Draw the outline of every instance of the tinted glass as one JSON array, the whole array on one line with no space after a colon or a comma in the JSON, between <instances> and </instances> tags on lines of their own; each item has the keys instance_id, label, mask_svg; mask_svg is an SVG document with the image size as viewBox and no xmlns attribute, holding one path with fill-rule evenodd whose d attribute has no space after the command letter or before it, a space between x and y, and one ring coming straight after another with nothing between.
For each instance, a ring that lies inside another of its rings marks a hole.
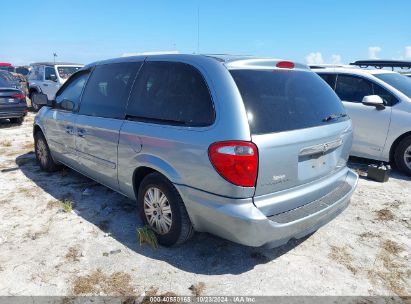
<instances>
[{"instance_id":1,"label":"tinted glass","mask_svg":"<svg viewBox=\"0 0 411 304\"><path fill-rule=\"evenodd\" d=\"M323 80L327 82L329 86L333 89L335 89L336 75L337 74L319 74L319 75Z\"/></svg>"},{"instance_id":2,"label":"tinted glass","mask_svg":"<svg viewBox=\"0 0 411 304\"><path fill-rule=\"evenodd\" d=\"M261 134L299 129L313 127L348 119L347 117L343 117L325 122L324 120L331 115L345 114L345 110L341 102L331 88L316 74L312 72L300 71L276 71L238 70L232 70L231 73L240 91L246 109L251 131L254 134Z\"/></svg>"},{"instance_id":3,"label":"tinted glass","mask_svg":"<svg viewBox=\"0 0 411 304\"><path fill-rule=\"evenodd\" d=\"M396 104L398 101L396 97L385 89L380 86L379 85L374 83L373 85L374 89L374 95L378 95L379 96L384 100L384 104L390 106Z\"/></svg>"},{"instance_id":4,"label":"tinted glass","mask_svg":"<svg viewBox=\"0 0 411 304\"><path fill-rule=\"evenodd\" d=\"M130 103L127 114L135 118L148 120L154 122L170 124L193 126L204 126L211 125L214 121L215 114L210 94L207 86L199 71L187 64L182 63L162 62L150 62L145 64L136 81L136 85Z\"/></svg>"},{"instance_id":5,"label":"tinted glass","mask_svg":"<svg viewBox=\"0 0 411 304\"><path fill-rule=\"evenodd\" d=\"M63 102L61 101L65 100L69 100L73 102L74 104L74 110L76 110L80 101L81 94L85 85L86 82L89 75L89 72L80 72L80 73L76 75L67 82L64 85L57 93L56 100L57 103Z\"/></svg>"},{"instance_id":6,"label":"tinted glass","mask_svg":"<svg viewBox=\"0 0 411 304\"><path fill-rule=\"evenodd\" d=\"M55 72L54 68L49 67L45 67L45 80L51 80L51 75L57 76L55 74Z\"/></svg>"},{"instance_id":7,"label":"tinted glass","mask_svg":"<svg viewBox=\"0 0 411 304\"><path fill-rule=\"evenodd\" d=\"M3 78L1 74L0 75L0 87L11 87L11 84L4 78Z\"/></svg>"},{"instance_id":8,"label":"tinted glass","mask_svg":"<svg viewBox=\"0 0 411 304\"><path fill-rule=\"evenodd\" d=\"M122 63L102 65L95 68L89 80L84 92L79 113L85 115L96 116L110 118L124 118L126 105L130 90L136 74L142 64L138 62L125 62L127 63Z\"/></svg>"},{"instance_id":9,"label":"tinted glass","mask_svg":"<svg viewBox=\"0 0 411 304\"><path fill-rule=\"evenodd\" d=\"M68 79L70 76L76 72L81 69L81 67L65 66L57 66L57 70L59 74L60 78L64 79Z\"/></svg>"},{"instance_id":10,"label":"tinted glass","mask_svg":"<svg viewBox=\"0 0 411 304\"><path fill-rule=\"evenodd\" d=\"M364 96L373 95L373 88L371 82L363 78L345 75L338 75L336 89L335 91L341 100L345 101L354 102L358 102L358 103L362 102Z\"/></svg>"},{"instance_id":11,"label":"tinted glass","mask_svg":"<svg viewBox=\"0 0 411 304\"><path fill-rule=\"evenodd\" d=\"M382 80L398 90L408 97L411 98L411 78L405 76L397 73L389 73L385 74L375 74L374 76Z\"/></svg>"}]
</instances>

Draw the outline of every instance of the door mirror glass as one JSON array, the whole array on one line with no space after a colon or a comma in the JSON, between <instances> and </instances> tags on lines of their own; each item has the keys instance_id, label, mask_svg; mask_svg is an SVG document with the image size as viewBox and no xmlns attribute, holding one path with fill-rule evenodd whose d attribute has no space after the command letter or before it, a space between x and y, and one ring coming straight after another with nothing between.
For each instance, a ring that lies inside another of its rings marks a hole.
<instances>
[{"instance_id":1,"label":"door mirror glass","mask_svg":"<svg viewBox=\"0 0 411 304\"><path fill-rule=\"evenodd\" d=\"M49 103L47 95L42 93L37 93L32 95L32 103L35 103L37 105L42 105L40 106L47 105Z\"/></svg>"},{"instance_id":2,"label":"door mirror glass","mask_svg":"<svg viewBox=\"0 0 411 304\"><path fill-rule=\"evenodd\" d=\"M71 111L73 111L74 107L74 103L72 101L65 99L60 103L60 108L64 110Z\"/></svg>"},{"instance_id":3,"label":"door mirror glass","mask_svg":"<svg viewBox=\"0 0 411 304\"><path fill-rule=\"evenodd\" d=\"M365 105L370 106L374 106L379 107L384 106L384 102L382 98L380 96L376 95L367 95L369 96L364 96L362 102Z\"/></svg>"}]
</instances>

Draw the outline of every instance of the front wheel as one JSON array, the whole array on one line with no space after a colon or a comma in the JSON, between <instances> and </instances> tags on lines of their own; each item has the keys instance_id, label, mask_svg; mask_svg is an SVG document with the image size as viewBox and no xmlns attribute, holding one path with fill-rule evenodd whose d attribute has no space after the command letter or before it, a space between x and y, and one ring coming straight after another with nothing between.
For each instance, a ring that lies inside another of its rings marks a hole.
<instances>
[{"instance_id":1,"label":"front wheel","mask_svg":"<svg viewBox=\"0 0 411 304\"><path fill-rule=\"evenodd\" d=\"M164 176L158 173L152 173L145 177L141 183L139 188L137 204L140 215L145 224L150 226L155 231L159 244L166 246L170 246L183 243L189 239L195 232L188 215L182 199L177 190Z\"/></svg>"},{"instance_id":2,"label":"front wheel","mask_svg":"<svg viewBox=\"0 0 411 304\"><path fill-rule=\"evenodd\" d=\"M411 136L408 136L402 140L396 148L394 158L395 158L395 162L398 168L406 174L411 176Z\"/></svg>"},{"instance_id":3,"label":"front wheel","mask_svg":"<svg viewBox=\"0 0 411 304\"><path fill-rule=\"evenodd\" d=\"M38 94L37 92L33 92L30 94L31 106L32 104L32 109L37 112L39 111L41 107L35 103L33 101L33 97L37 94Z\"/></svg>"},{"instance_id":4,"label":"front wheel","mask_svg":"<svg viewBox=\"0 0 411 304\"><path fill-rule=\"evenodd\" d=\"M52 172L57 170L58 166L54 161L52 157L46 140L42 132L38 131L34 136L35 153L37 161L39 162L41 169L48 172Z\"/></svg>"}]
</instances>

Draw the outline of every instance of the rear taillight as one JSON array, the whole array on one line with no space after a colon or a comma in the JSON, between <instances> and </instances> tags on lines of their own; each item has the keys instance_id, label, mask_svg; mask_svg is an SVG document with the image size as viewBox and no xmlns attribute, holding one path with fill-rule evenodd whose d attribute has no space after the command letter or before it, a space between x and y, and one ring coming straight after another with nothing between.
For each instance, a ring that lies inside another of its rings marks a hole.
<instances>
[{"instance_id":1,"label":"rear taillight","mask_svg":"<svg viewBox=\"0 0 411 304\"><path fill-rule=\"evenodd\" d=\"M17 94L13 94L11 97L15 99L19 99L22 100L26 98L24 94L20 93L15 93Z\"/></svg>"},{"instance_id":2,"label":"rear taillight","mask_svg":"<svg viewBox=\"0 0 411 304\"><path fill-rule=\"evenodd\" d=\"M254 187L256 182L258 167L258 151L256 146L254 143L241 141L227 141L223 142L216 142L209 147L209 157L211 162L218 173L229 182L239 186L248 187Z\"/></svg>"}]
</instances>

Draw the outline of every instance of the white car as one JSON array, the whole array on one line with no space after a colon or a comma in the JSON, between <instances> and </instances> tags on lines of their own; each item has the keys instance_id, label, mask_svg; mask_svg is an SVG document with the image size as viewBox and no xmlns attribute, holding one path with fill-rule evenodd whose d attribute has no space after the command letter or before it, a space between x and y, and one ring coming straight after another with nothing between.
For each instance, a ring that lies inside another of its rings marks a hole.
<instances>
[{"instance_id":1,"label":"white car","mask_svg":"<svg viewBox=\"0 0 411 304\"><path fill-rule=\"evenodd\" d=\"M65 82L70 76L83 67L81 64L52 62L40 62L38 63L34 63L30 65L30 71L28 75L29 87L29 98L32 100L35 94L41 93L46 94L49 100L53 100L57 91ZM33 102L32 105L35 110L39 110L39 106Z\"/></svg>"},{"instance_id":2,"label":"white car","mask_svg":"<svg viewBox=\"0 0 411 304\"><path fill-rule=\"evenodd\" d=\"M343 102L349 115L352 119L354 130L354 135L351 155L387 162L394 162L398 168L407 174L411 176L411 78L405 76L398 73L385 70L367 70L356 68L325 68L312 69L318 74L331 86Z\"/></svg>"}]
</instances>

